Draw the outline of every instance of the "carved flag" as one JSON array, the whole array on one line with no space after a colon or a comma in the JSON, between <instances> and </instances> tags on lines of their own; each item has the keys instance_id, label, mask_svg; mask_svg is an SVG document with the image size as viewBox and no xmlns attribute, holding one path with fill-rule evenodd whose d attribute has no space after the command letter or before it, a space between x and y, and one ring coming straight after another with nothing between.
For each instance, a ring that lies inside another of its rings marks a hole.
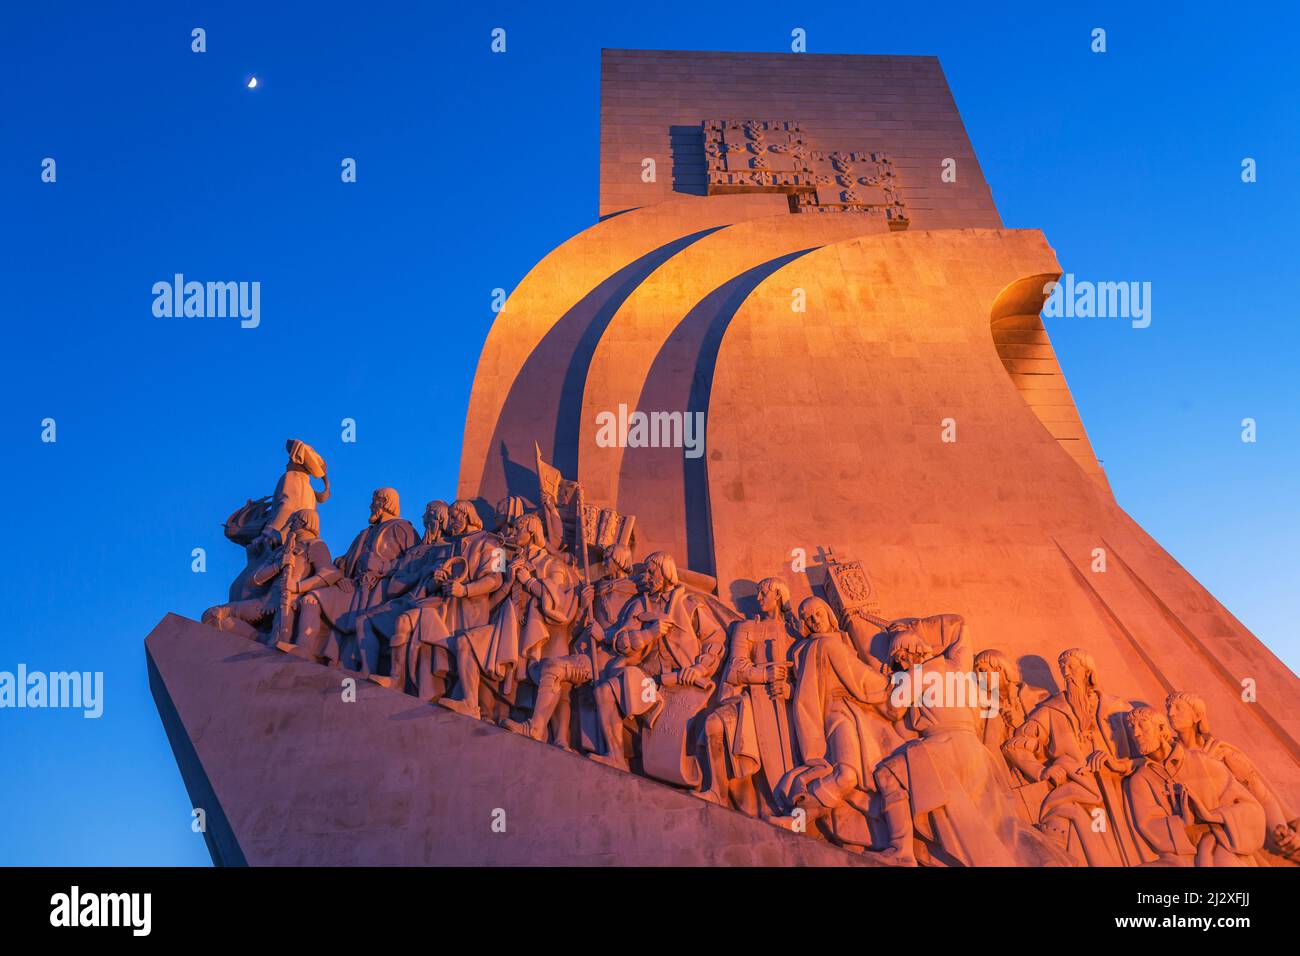
<instances>
[{"instance_id":1,"label":"carved flag","mask_svg":"<svg viewBox=\"0 0 1300 956\"><path fill-rule=\"evenodd\" d=\"M617 543L631 544L636 517L620 515L616 510L580 503L580 486L578 482L564 478L559 470L543 459L539 444L535 443L536 465L539 487L539 500L546 495L554 500L564 525L566 540L575 540L580 518L583 539L590 546L601 548Z\"/></svg>"}]
</instances>

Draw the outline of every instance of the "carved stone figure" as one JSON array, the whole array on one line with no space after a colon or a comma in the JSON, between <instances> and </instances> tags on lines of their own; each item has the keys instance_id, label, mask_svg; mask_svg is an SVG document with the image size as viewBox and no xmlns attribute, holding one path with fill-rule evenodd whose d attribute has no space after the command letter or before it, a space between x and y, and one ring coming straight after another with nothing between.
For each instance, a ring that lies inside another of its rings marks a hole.
<instances>
[{"instance_id":1,"label":"carved stone figure","mask_svg":"<svg viewBox=\"0 0 1300 956\"><path fill-rule=\"evenodd\" d=\"M449 642L456 661L457 683L451 694L438 700L440 705L468 716L480 717L485 704L492 703L496 712L509 707L521 673L531 661L540 661L547 652L557 657L568 651L568 630L577 611L576 579L568 562L548 551L542 518L531 512L513 520L509 526L514 538L508 542L513 553L488 623L456 632Z\"/></svg>"},{"instance_id":2,"label":"carved stone figure","mask_svg":"<svg viewBox=\"0 0 1300 956\"><path fill-rule=\"evenodd\" d=\"M341 571L331 562L328 546L319 537L319 518L315 509L304 509L295 513L287 526L285 543L274 550L252 574L250 581L263 590L262 596L215 606L204 612L203 623L255 639L280 640L292 633L296 614L303 595L332 584L341 577ZM263 634L263 628L269 624L269 633Z\"/></svg>"},{"instance_id":3,"label":"carved stone figure","mask_svg":"<svg viewBox=\"0 0 1300 956\"><path fill-rule=\"evenodd\" d=\"M616 544L605 549L604 574L594 585L585 585L581 593L578 616L581 626L574 641L573 653L529 662L529 674L536 685L536 695L530 717L523 720L506 719L501 725L514 732L543 741L560 704L573 688L589 684L602 672L612 656L610 648L611 629L625 606L636 595L636 588L629 576L632 566L632 552L627 546ZM567 747L567 725L552 726L552 742Z\"/></svg>"},{"instance_id":4,"label":"carved stone figure","mask_svg":"<svg viewBox=\"0 0 1300 956\"><path fill-rule=\"evenodd\" d=\"M455 545L454 557L444 565L437 577L441 585L442 601L431 606L441 619L447 632L452 634L488 623L492 604L491 597L501 585L506 567L506 543L498 534L484 530L483 522L472 502L464 499L454 502L449 512L448 534ZM421 624L426 615L421 614Z\"/></svg>"},{"instance_id":5,"label":"carved stone figure","mask_svg":"<svg viewBox=\"0 0 1300 956\"><path fill-rule=\"evenodd\" d=\"M890 690L887 676L861 659L826 601L810 596L799 607L802 636L792 647L794 737L802 762L780 778L775 795L776 804L794 823L802 810L804 825L814 824L820 832L840 845L862 851L873 844L868 822L874 785L872 773L883 753L878 725Z\"/></svg>"},{"instance_id":6,"label":"carved stone figure","mask_svg":"<svg viewBox=\"0 0 1300 956\"><path fill-rule=\"evenodd\" d=\"M251 562L234 587L247 596L206 610L203 622L323 663L357 669L382 686L413 692L443 707L585 755L595 761L693 791L708 801L898 863L934 865L1245 865L1300 860L1300 824L1243 751L1211 735L1204 699L1188 692L1168 695L1165 715L1101 693L1094 659L1080 647L1063 651L1058 660L1064 691L1054 696L1026 684L1013 657L993 648L973 656L969 629L960 614L883 619L863 564L826 558L825 599L809 597L792 617L789 586L776 576L758 582L756 617L745 621L714 594L714 578L679 567L669 552L655 551L635 571L630 546L635 518L586 504L582 488L551 467L551 485L539 481L541 508L516 495L498 502L496 532L488 532L470 500L428 502L419 543L391 487L374 491L369 524L336 562L319 536L319 521L310 476L324 476L324 463L302 442L289 442L290 463L274 497L248 503L227 521L227 536L246 545ZM591 584L590 548L603 546L601 576ZM279 526L280 508L310 499Z\"/></svg>"},{"instance_id":7,"label":"carved stone figure","mask_svg":"<svg viewBox=\"0 0 1300 956\"><path fill-rule=\"evenodd\" d=\"M447 540L445 534L449 520L449 505L443 500L433 500L427 503L422 520L424 531L420 544L426 546L445 544Z\"/></svg>"},{"instance_id":8,"label":"carved stone figure","mask_svg":"<svg viewBox=\"0 0 1300 956\"><path fill-rule=\"evenodd\" d=\"M768 577L759 582L756 597L759 609L757 617L732 624L728 657L722 679L721 699L705 720L705 753L709 784L705 798L759 817L776 814L775 793L781 778L801 762L796 755L790 703L792 688L790 677L791 650L796 638L788 586L780 578Z\"/></svg>"},{"instance_id":9,"label":"carved stone figure","mask_svg":"<svg viewBox=\"0 0 1300 956\"><path fill-rule=\"evenodd\" d=\"M897 676L888 707L908 730L918 735L879 763L875 775L887 832L885 853L899 862L950 866L1043 864L1064 862L1064 854L1055 854L1050 844L1021 819L1008 788L1005 769L977 735L979 697L968 630L959 615L940 615L911 621L892 635L888 659Z\"/></svg>"},{"instance_id":10,"label":"carved stone figure","mask_svg":"<svg viewBox=\"0 0 1300 956\"><path fill-rule=\"evenodd\" d=\"M246 549L246 565L233 581L229 590L229 601L233 603L261 596L266 589L253 582L252 575L283 542L289 520L299 510L316 510L316 506L329 498L330 490L324 461L308 444L296 439L285 442L289 459L272 495L251 499L229 516L224 526L225 536ZM324 489L317 493L309 482L313 476L324 480Z\"/></svg>"},{"instance_id":11,"label":"carved stone figure","mask_svg":"<svg viewBox=\"0 0 1300 956\"><path fill-rule=\"evenodd\" d=\"M1157 859L1149 865L1172 866L1255 866L1253 855L1264 846L1266 810L1232 774L1223 762L1198 749L1189 749L1176 738L1165 715L1152 707L1137 707L1127 717L1136 746L1145 759L1124 783L1136 829Z\"/></svg>"},{"instance_id":12,"label":"carved stone figure","mask_svg":"<svg viewBox=\"0 0 1300 956\"><path fill-rule=\"evenodd\" d=\"M453 634L488 624L495 592L502 586L506 569L506 543L496 534L485 530L477 510L471 501L460 498L449 509L445 535L452 551L432 572L431 578L424 585L425 596L413 601L413 606L400 616L396 625L397 635L409 635L409 653L411 657L411 680L415 683L417 696L435 702L445 694L451 677L453 656L450 641Z\"/></svg>"},{"instance_id":13,"label":"carved stone figure","mask_svg":"<svg viewBox=\"0 0 1300 956\"><path fill-rule=\"evenodd\" d=\"M415 672L412 654L411 629L407 613L428 595L433 582L433 574L452 553L452 545L442 536L448 520L449 506L442 500L428 502L423 518L424 534L421 542L404 553L384 584L385 602L356 614L356 628L361 641L361 649L371 681L405 691L408 671ZM381 675L379 671L379 655L383 646L388 648L390 663L389 674Z\"/></svg>"},{"instance_id":14,"label":"carved stone figure","mask_svg":"<svg viewBox=\"0 0 1300 956\"><path fill-rule=\"evenodd\" d=\"M383 601L383 580L393 571L402 555L414 545L417 535L410 523L401 517L398 492L391 488L380 488L372 496L369 525L353 541L346 554L336 562L343 576L336 584L310 592L301 601L294 652L312 659L323 659L359 671L365 666L356 637L356 614Z\"/></svg>"},{"instance_id":15,"label":"carved stone figure","mask_svg":"<svg viewBox=\"0 0 1300 956\"><path fill-rule=\"evenodd\" d=\"M980 734L984 743L1002 762L1006 763L1001 746L1013 736L1036 706L1048 698L1049 694L1024 682L1018 665L1010 656L997 649L984 649L975 656L973 669L977 677L982 677L988 687L997 686L997 708L995 713L981 713ZM1018 768L1006 762L1013 786L1020 786L1030 782Z\"/></svg>"},{"instance_id":16,"label":"carved stone figure","mask_svg":"<svg viewBox=\"0 0 1300 956\"><path fill-rule=\"evenodd\" d=\"M527 514L534 513L527 499L517 495L510 495L498 501L495 508L497 521L496 532L499 537L508 542L512 540L516 523Z\"/></svg>"},{"instance_id":17,"label":"carved stone figure","mask_svg":"<svg viewBox=\"0 0 1300 956\"><path fill-rule=\"evenodd\" d=\"M1274 788L1263 778L1250 758L1237 747L1212 735L1210 731L1206 704L1203 698L1193 693L1177 692L1166 697L1166 712L1169 722L1180 743L1189 750L1199 751L1222 762L1231 774L1264 808L1268 830L1268 848L1290 859L1300 860L1300 823L1286 807Z\"/></svg>"},{"instance_id":18,"label":"carved stone figure","mask_svg":"<svg viewBox=\"0 0 1300 956\"><path fill-rule=\"evenodd\" d=\"M1102 866L1137 865L1142 859L1125 815L1119 779L1133 768L1126 733L1121 720L1130 707L1126 702L1102 693L1093 657L1081 648L1071 648L1059 655L1058 664L1065 690L1038 705L1002 748L1005 758L1029 781L1045 781L1050 788L1039 809L1038 824L1079 862Z\"/></svg>"},{"instance_id":19,"label":"carved stone figure","mask_svg":"<svg viewBox=\"0 0 1300 956\"><path fill-rule=\"evenodd\" d=\"M317 505L328 500L330 493L329 481L325 461L311 446L297 439L291 439L286 442L286 450L289 455L284 474L280 478L271 497L270 510L263 530L282 531L293 515L302 510L315 511ZM309 481L313 477L323 480L323 490L317 493Z\"/></svg>"},{"instance_id":20,"label":"carved stone figure","mask_svg":"<svg viewBox=\"0 0 1300 956\"><path fill-rule=\"evenodd\" d=\"M714 688L713 680L725 647L725 631L708 602L682 585L674 558L663 551L648 555L637 577L637 595L627 603L615 626L612 641L615 656L596 685L595 698L603 740L601 751L588 754L590 759L624 770L629 769L625 720L651 727L668 712L671 698L678 698L671 720L665 724L664 744L677 752L677 763L693 762L692 722ZM689 767L674 767L654 760L648 773L690 786Z\"/></svg>"}]
</instances>

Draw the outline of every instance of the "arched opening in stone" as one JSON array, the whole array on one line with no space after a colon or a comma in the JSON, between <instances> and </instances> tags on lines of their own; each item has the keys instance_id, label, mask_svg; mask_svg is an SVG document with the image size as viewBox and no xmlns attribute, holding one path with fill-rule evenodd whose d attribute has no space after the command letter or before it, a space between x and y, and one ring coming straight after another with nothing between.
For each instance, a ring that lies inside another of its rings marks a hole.
<instances>
[{"instance_id":1,"label":"arched opening in stone","mask_svg":"<svg viewBox=\"0 0 1300 956\"><path fill-rule=\"evenodd\" d=\"M1041 274L1022 278L1008 285L995 300L990 317L991 334L999 357L1008 375L1027 404L1058 443L1098 484L1109 492L1108 482L1089 440L1042 320L1041 311L1058 274Z\"/></svg>"}]
</instances>

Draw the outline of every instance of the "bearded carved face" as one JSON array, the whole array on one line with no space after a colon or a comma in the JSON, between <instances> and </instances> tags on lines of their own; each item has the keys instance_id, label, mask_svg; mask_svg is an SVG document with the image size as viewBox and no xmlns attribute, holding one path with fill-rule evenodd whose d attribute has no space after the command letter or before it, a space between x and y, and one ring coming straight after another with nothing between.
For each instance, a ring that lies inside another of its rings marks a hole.
<instances>
[{"instance_id":1,"label":"bearded carved face","mask_svg":"<svg viewBox=\"0 0 1300 956\"><path fill-rule=\"evenodd\" d=\"M459 536L464 534L468 530L470 523L470 519L467 512L463 507L453 506L449 513L447 528L450 534Z\"/></svg>"},{"instance_id":2,"label":"bearded carved face","mask_svg":"<svg viewBox=\"0 0 1300 956\"><path fill-rule=\"evenodd\" d=\"M909 670L916 664L922 663L919 657L906 649L900 649L894 653L891 659L891 665L894 670L900 672Z\"/></svg>"},{"instance_id":3,"label":"bearded carved face","mask_svg":"<svg viewBox=\"0 0 1300 956\"><path fill-rule=\"evenodd\" d=\"M446 510L431 504L426 508L423 519L423 524L426 531L436 536L442 529L447 520Z\"/></svg>"},{"instance_id":4,"label":"bearded carved face","mask_svg":"<svg viewBox=\"0 0 1300 956\"><path fill-rule=\"evenodd\" d=\"M1091 683L1091 673L1084 662L1078 658L1068 658L1062 667L1062 675L1067 685L1081 691L1090 689Z\"/></svg>"},{"instance_id":5,"label":"bearded carved face","mask_svg":"<svg viewBox=\"0 0 1300 956\"><path fill-rule=\"evenodd\" d=\"M386 511L384 496L379 492L375 492L372 496L370 507L370 515L369 520L372 524L381 521Z\"/></svg>"},{"instance_id":6,"label":"bearded carved face","mask_svg":"<svg viewBox=\"0 0 1300 956\"><path fill-rule=\"evenodd\" d=\"M1010 686L1011 682L1009 674L1001 667L991 661L985 660L983 661L977 661L974 665L974 672L978 675L997 675L997 679L1000 685L1005 686ZM984 678L991 681L991 677Z\"/></svg>"},{"instance_id":7,"label":"bearded carved face","mask_svg":"<svg viewBox=\"0 0 1300 956\"><path fill-rule=\"evenodd\" d=\"M648 562L642 566L637 580L638 588L643 592L649 594L659 594L668 589L667 577L657 562Z\"/></svg>"}]
</instances>

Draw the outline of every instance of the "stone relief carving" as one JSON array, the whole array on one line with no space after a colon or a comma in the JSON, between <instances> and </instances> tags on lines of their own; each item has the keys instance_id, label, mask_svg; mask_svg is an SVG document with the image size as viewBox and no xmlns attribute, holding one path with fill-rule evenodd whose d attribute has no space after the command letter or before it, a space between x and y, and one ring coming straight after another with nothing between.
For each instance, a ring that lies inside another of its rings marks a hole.
<instances>
[{"instance_id":1,"label":"stone relief carving","mask_svg":"<svg viewBox=\"0 0 1300 956\"><path fill-rule=\"evenodd\" d=\"M1265 810L1258 800L1235 778L1224 763L1203 750L1188 748L1176 737L1164 713L1151 707L1138 707L1127 714L1127 723L1143 760L1123 782L1136 829L1159 866L1250 866L1256 853L1262 849L1265 836Z\"/></svg>"},{"instance_id":2,"label":"stone relief carving","mask_svg":"<svg viewBox=\"0 0 1300 956\"><path fill-rule=\"evenodd\" d=\"M635 558L635 517L586 504L582 489L537 456L537 504L516 496L498 502L492 532L469 500L427 503L421 537L402 516L396 490L375 490L369 523L336 561L319 535L321 494L306 479L324 475L324 464L306 444L289 442L290 462L275 495L247 503L227 521L227 535L248 550L249 564L231 587L231 600L206 610L203 623L372 681L624 772L637 773L772 824L898 865L1110 865L1207 866L1282 865L1300 861L1300 822L1243 751L1211 734L1205 699L1191 692L1173 693L1162 711L1107 695L1091 654L1077 647L1059 654L1060 693L1028 684L1014 658L992 647L976 652L970 627L959 613L885 618L864 565L825 554L815 592L794 610L788 580L774 575L756 583L753 615L747 618L695 581L666 551ZM744 126L747 143L763 144L769 127ZM299 506L278 526L282 509Z\"/></svg>"},{"instance_id":3,"label":"stone relief carving","mask_svg":"<svg viewBox=\"0 0 1300 956\"><path fill-rule=\"evenodd\" d=\"M1123 721L1129 703L1102 693L1094 659L1083 649L1073 647L1060 654L1058 665L1065 690L1037 706L1002 748L1008 763L1027 779L1045 784L1037 813L1039 825L1078 862L1093 865L1136 865L1147 861L1131 830L1119 781L1133 769L1133 747Z\"/></svg>"},{"instance_id":4,"label":"stone relief carving","mask_svg":"<svg viewBox=\"0 0 1300 956\"><path fill-rule=\"evenodd\" d=\"M702 121L708 195L753 192L775 192L789 194L792 212L811 213L848 212L883 215L892 229L906 229L909 222L896 171L890 158L882 152L823 150L810 149L801 123L790 121L766 121L751 119L714 119Z\"/></svg>"},{"instance_id":5,"label":"stone relief carving","mask_svg":"<svg viewBox=\"0 0 1300 956\"><path fill-rule=\"evenodd\" d=\"M1166 712L1169 723L1180 744L1190 751L1199 751L1222 763L1237 782L1243 786L1264 809L1267 828L1267 845L1270 850L1291 860L1300 861L1300 820L1289 810L1277 792L1265 779L1248 756L1237 747L1211 734L1207 708L1203 698L1192 692L1175 692L1166 699Z\"/></svg>"},{"instance_id":6,"label":"stone relief carving","mask_svg":"<svg viewBox=\"0 0 1300 956\"><path fill-rule=\"evenodd\" d=\"M706 799L759 817L777 816L776 792L781 780L800 763L797 755L792 712L791 652L799 633L790 604L789 586L781 578L771 577L759 582L756 596L758 615L731 625L727 658L718 701L706 718L703 751L709 785L702 792Z\"/></svg>"}]
</instances>

